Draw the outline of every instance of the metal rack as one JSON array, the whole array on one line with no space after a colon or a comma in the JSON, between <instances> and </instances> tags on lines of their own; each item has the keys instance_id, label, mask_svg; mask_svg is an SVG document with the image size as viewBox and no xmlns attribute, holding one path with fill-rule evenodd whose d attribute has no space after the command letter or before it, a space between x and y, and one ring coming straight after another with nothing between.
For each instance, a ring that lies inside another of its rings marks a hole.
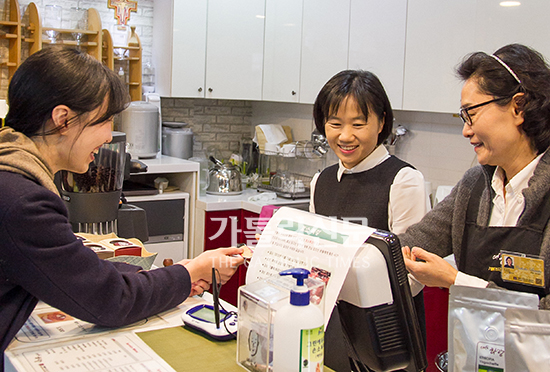
<instances>
[{"instance_id":1,"label":"metal rack","mask_svg":"<svg viewBox=\"0 0 550 372\"><path fill-rule=\"evenodd\" d=\"M280 197L289 199L310 198L310 188L309 186L312 179L312 176L289 172L282 172L279 174L277 173L272 176L269 185L263 184L258 185L257 190L260 191L268 191L275 192Z\"/></svg>"}]
</instances>

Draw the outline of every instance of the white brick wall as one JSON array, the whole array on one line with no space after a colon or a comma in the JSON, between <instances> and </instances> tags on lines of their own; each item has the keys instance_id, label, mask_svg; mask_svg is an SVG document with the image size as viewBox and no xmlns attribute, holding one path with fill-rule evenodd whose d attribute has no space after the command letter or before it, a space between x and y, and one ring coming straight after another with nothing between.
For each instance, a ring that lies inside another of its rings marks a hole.
<instances>
[{"instance_id":1,"label":"white brick wall","mask_svg":"<svg viewBox=\"0 0 550 372\"><path fill-rule=\"evenodd\" d=\"M215 148L219 157L226 160L234 153L240 153L240 140L244 137L252 137L254 128L251 124L252 106L251 101L233 100L170 98L162 98L162 115L163 121L185 122L194 132L194 156L205 157L205 150L212 152Z\"/></svg>"}]
</instances>

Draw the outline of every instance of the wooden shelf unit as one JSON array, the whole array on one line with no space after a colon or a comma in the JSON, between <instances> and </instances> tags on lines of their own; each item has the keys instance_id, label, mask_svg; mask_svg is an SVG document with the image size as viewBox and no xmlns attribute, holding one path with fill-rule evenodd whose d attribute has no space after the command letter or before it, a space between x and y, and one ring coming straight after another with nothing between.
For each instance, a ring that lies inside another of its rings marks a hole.
<instances>
[{"instance_id":1,"label":"wooden shelf unit","mask_svg":"<svg viewBox=\"0 0 550 372\"><path fill-rule=\"evenodd\" d=\"M47 28L42 26L41 18L38 8L35 3L31 2L28 6L29 18L29 24L25 25L27 28L29 36L21 40L30 44L29 50L29 54L33 54L46 45L53 44L48 40L43 38L43 32L48 31L55 31L59 33L59 40L56 44L75 46L79 44L74 40L62 39L62 35L72 34L76 32L83 34L86 40L80 43L81 48L85 49L88 54L92 55L96 59L101 60L102 28L101 19L97 10L91 7L87 11L88 23L88 28L84 30L67 29L59 28Z\"/></svg>"},{"instance_id":2,"label":"wooden shelf unit","mask_svg":"<svg viewBox=\"0 0 550 372\"><path fill-rule=\"evenodd\" d=\"M21 60L21 45L20 41L21 37L21 21L19 4L17 0L9 0L9 11L8 20L4 20L0 21L0 29L4 34L0 35L0 39L8 40L8 57L6 61L2 61L1 66L6 66L8 69L8 79L11 79Z\"/></svg>"},{"instance_id":3,"label":"wooden shelf unit","mask_svg":"<svg viewBox=\"0 0 550 372\"><path fill-rule=\"evenodd\" d=\"M22 55L22 43L28 44L28 54L30 55L40 50L45 46L52 44L49 39L44 39L43 32L51 30L59 33L57 44L75 46L79 45L76 40L63 39L63 35L70 35L77 32L83 35L83 40L80 44L80 47L95 58L114 70L114 61L118 58L113 54L113 49L120 48L128 50L128 60L129 64L128 73L129 77L128 90L132 101L142 100L142 45L136 33L137 46L114 46L109 31L102 28L101 19L98 11L92 7L87 10L88 22L88 29L82 29L46 28L42 26L40 11L34 2L29 3L27 8L28 18L21 20L20 8L18 0L5 0L9 2L9 19L0 20L0 42L7 41L9 53L8 58L0 63L0 67L8 67L8 81L21 63Z\"/></svg>"},{"instance_id":4,"label":"wooden shelf unit","mask_svg":"<svg viewBox=\"0 0 550 372\"><path fill-rule=\"evenodd\" d=\"M112 38L109 31L106 29L102 29L102 61L106 66L112 70L114 70L114 58L113 45Z\"/></svg>"},{"instance_id":5,"label":"wooden shelf unit","mask_svg":"<svg viewBox=\"0 0 550 372\"><path fill-rule=\"evenodd\" d=\"M132 101L142 101L142 49L141 42L138 35L136 34L138 42L138 46L114 46L109 30L104 29L103 32L103 46L102 44L103 54L102 60L110 69L115 70L115 61L121 60L121 58L116 56L114 52L115 49L122 49L128 51L128 57L124 59L129 61L128 72L129 78L128 87L129 93Z\"/></svg>"}]
</instances>

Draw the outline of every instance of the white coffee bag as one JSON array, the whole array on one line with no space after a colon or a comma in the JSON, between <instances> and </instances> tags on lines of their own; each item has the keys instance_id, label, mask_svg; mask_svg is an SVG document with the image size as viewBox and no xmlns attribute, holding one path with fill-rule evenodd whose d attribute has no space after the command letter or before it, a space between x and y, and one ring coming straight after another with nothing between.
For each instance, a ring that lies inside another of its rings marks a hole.
<instances>
[{"instance_id":1,"label":"white coffee bag","mask_svg":"<svg viewBox=\"0 0 550 372\"><path fill-rule=\"evenodd\" d=\"M504 335L505 319L504 314L507 308L530 309L538 309L539 297L533 294L497 289L481 288L458 286L451 286L449 302L448 333L448 349L449 355L448 372L476 372L484 370L505 371L505 340ZM509 371L518 371L511 368Z\"/></svg>"},{"instance_id":2,"label":"white coffee bag","mask_svg":"<svg viewBox=\"0 0 550 372\"><path fill-rule=\"evenodd\" d=\"M505 352L506 370L511 371L545 371L550 369L550 311L544 310L508 309L505 313Z\"/></svg>"}]
</instances>

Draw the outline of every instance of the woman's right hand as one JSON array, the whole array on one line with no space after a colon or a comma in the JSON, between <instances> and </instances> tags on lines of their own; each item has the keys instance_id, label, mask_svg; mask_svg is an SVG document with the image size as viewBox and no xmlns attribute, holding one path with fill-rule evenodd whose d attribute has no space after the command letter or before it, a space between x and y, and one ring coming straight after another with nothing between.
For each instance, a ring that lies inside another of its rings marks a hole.
<instances>
[{"instance_id":1,"label":"woman's right hand","mask_svg":"<svg viewBox=\"0 0 550 372\"><path fill-rule=\"evenodd\" d=\"M455 268L442 258L419 247L414 247L411 249L407 246L402 247L402 251L406 268L420 283L430 287L438 287L449 288L455 281L458 272Z\"/></svg>"},{"instance_id":2,"label":"woman's right hand","mask_svg":"<svg viewBox=\"0 0 550 372\"><path fill-rule=\"evenodd\" d=\"M191 291L189 295L189 297L195 296L196 295L200 295L204 292L208 290L210 288L210 284L203 280L199 280L198 282L194 283L192 283L191 287Z\"/></svg>"},{"instance_id":3,"label":"woman's right hand","mask_svg":"<svg viewBox=\"0 0 550 372\"><path fill-rule=\"evenodd\" d=\"M231 247L229 248L221 248L213 250L208 250L191 260L183 260L177 263L186 267L193 283L203 280L209 284L212 284L212 268L216 269L222 284L226 283L244 261L243 257L240 255L244 252L242 248Z\"/></svg>"}]
</instances>

